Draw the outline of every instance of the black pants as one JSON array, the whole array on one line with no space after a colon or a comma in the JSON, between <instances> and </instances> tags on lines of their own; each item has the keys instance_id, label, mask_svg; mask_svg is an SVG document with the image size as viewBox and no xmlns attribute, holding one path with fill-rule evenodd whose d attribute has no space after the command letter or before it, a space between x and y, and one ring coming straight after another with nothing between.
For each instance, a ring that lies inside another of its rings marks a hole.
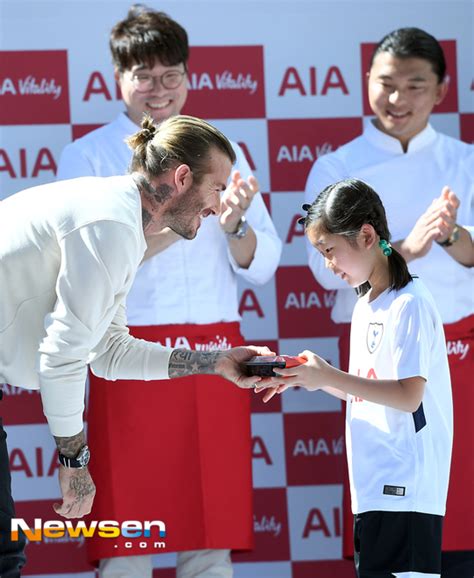
<instances>
[{"instance_id":1,"label":"black pants","mask_svg":"<svg viewBox=\"0 0 474 578\"><path fill-rule=\"evenodd\" d=\"M431 574L441 574L441 548L443 516L414 512L369 511L354 516L354 559L358 578L392 578L395 573L410 572L417 572Z\"/></svg>"},{"instance_id":2,"label":"black pants","mask_svg":"<svg viewBox=\"0 0 474 578\"><path fill-rule=\"evenodd\" d=\"M15 515L14 503L11 494L11 479L6 441L6 433L3 428L1 418L0 419L0 578L16 578L20 576L20 572L26 561L24 550L26 543L26 538L22 532L19 536L19 541L11 541L11 520ZM2 392L0 388L0 401L2 397Z\"/></svg>"}]
</instances>

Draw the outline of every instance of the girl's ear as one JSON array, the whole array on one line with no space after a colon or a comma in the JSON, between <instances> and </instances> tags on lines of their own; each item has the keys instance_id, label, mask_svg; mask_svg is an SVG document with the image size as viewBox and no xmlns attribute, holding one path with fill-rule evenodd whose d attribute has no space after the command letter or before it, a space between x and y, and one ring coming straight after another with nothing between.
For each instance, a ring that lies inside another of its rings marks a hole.
<instances>
[{"instance_id":1,"label":"girl's ear","mask_svg":"<svg viewBox=\"0 0 474 578\"><path fill-rule=\"evenodd\" d=\"M363 247L369 249L377 242L378 236L373 226L369 224L365 224L361 226L360 234L359 232L361 242Z\"/></svg>"}]
</instances>

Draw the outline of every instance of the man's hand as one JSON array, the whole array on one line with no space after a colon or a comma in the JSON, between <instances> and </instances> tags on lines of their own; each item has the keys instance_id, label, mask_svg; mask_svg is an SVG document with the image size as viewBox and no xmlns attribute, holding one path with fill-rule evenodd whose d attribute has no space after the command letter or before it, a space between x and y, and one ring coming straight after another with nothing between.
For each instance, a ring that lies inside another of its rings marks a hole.
<instances>
[{"instance_id":1,"label":"man's hand","mask_svg":"<svg viewBox=\"0 0 474 578\"><path fill-rule=\"evenodd\" d=\"M238 347L223 351L204 352L181 349L177 349L172 352L170 357L168 371L170 378L184 377L184 376L200 374L218 374L242 388L249 388L254 387L256 383L266 383L266 380L256 376L247 376L245 370L243 363L252 357L258 355L276 355L267 347L248 346L246 347Z\"/></svg>"},{"instance_id":2,"label":"man's hand","mask_svg":"<svg viewBox=\"0 0 474 578\"><path fill-rule=\"evenodd\" d=\"M437 219L438 236L436 239L437 242L442 242L448 239L452 235L454 227L455 227L457 218L457 211L460 205L460 200L450 188L446 186L443 188L442 193L438 201L438 221Z\"/></svg>"},{"instance_id":3,"label":"man's hand","mask_svg":"<svg viewBox=\"0 0 474 578\"><path fill-rule=\"evenodd\" d=\"M87 467L81 468L70 468L60 465L58 475L60 488L63 500L62 504L57 503L53 504L55 512L67 518L79 518L91 512L96 489ZM81 449L86 443L84 432L83 430L76 435L69 437L55 437L57 448L60 454L70 458L75 458Z\"/></svg>"},{"instance_id":4,"label":"man's hand","mask_svg":"<svg viewBox=\"0 0 474 578\"><path fill-rule=\"evenodd\" d=\"M60 464L59 475L59 483L63 500L62 504L56 503L52 505L56 513L67 518L80 518L90 513L95 495L96 489L87 467L81 468L66 468Z\"/></svg>"},{"instance_id":5,"label":"man's hand","mask_svg":"<svg viewBox=\"0 0 474 578\"><path fill-rule=\"evenodd\" d=\"M233 171L231 182L224 193L221 199L221 207L220 224L225 233L232 233L237 230L240 220L250 205L255 195L259 190L259 185L257 179L253 176L249 176L246 182L241 176L240 171Z\"/></svg>"},{"instance_id":6,"label":"man's hand","mask_svg":"<svg viewBox=\"0 0 474 578\"><path fill-rule=\"evenodd\" d=\"M257 355L276 355L267 347L248 346L244 347L236 347L224 352L220 352L220 354L216 361L216 372L226 379L234 383L241 388L253 388L257 383L266 382L268 378L264 379L256 376L247 376L245 372L244 362Z\"/></svg>"},{"instance_id":7,"label":"man's hand","mask_svg":"<svg viewBox=\"0 0 474 578\"><path fill-rule=\"evenodd\" d=\"M456 196L446 185L442 191L440 197L436 198L418 220L410 233L405 239L394 244L396 249L402 254L407 262L425 256L431 249L434 241L441 241L445 238L449 237L456 221L457 209L459 205L459 201Z\"/></svg>"},{"instance_id":8,"label":"man's hand","mask_svg":"<svg viewBox=\"0 0 474 578\"><path fill-rule=\"evenodd\" d=\"M403 256L407 262L423 257L431 250L433 242L439 235L439 231L437 225L439 214L438 199L435 199L425 212L420 216L412 230L406 238L399 243L395 243L395 247Z\"/></svg>"}]
</instances>

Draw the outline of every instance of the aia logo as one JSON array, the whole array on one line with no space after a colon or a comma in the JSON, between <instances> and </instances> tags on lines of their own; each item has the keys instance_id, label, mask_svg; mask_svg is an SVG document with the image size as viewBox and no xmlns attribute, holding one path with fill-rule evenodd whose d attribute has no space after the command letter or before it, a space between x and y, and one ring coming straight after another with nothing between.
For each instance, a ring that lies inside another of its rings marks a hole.
<instances>
[{"instance_id":1,"label":"aia logo","mask_svg":"<svg viewBox=\"0 0 474 578\"><path fill-rule=\"evenodd\" d=\"M319 533L326 538L337 537L341 537L342 533L342 523L341 525L342 516L341 507L334 507L329 515L323 510L319 508L312 508L308 513L302 534L302 539L308 539L313 532Z\"/></svg>"},{"instance_id":2,"label":"aia logo","mask_svg":"<svg viewBox=\"0 0 474 578\"><path fill-rule=\"evenodd\" d=\"M26 478L32 478L51 477L55 475L59 465L57 454L55 450L49 451L48 449L45 456L45 451L43 447L34 447L34 456L32 450L25 451L21 448L16 447L11 449L9 457L10 469L11 473L18 472L23 473Z\"/></svg>"},{"instance_id":3,"label":"aia logo","mask_svg":"<svg viewBox=\"0 0 474 578\"><path fill-rule=\"evenodd\" d=\"M315 456L324 455L328 456L333 455L342 455L344 447L342 435L336 438L330 439L323 437L316 439L297 439L293 449L293 457L296 457L300 455L307 456Z\"/></svg>"},{"instance_id":4,"label":"aia logo","mask_svg":"<svg viewBox=\"0 0 474 578\"><path fill-rule=\"evenodd\" d=\"M271 191L304 191L308 174L315 161L360 135L362 131L362 118L352 118L316 119L268 120L271 181Z\"/></svg>"},{"instance_id":5,"label":"aia logo","mask_svg":"<svg viewBox=\"0 0 474 578\"><path fill-rule=\"evenodd\" d=\"M335 297L335 292L326 290L317 283L308 267L304 266L281 266L277 271L276 276L279 334L279 338L328 337L338 334L338 329L331 320L331 312Z\"/></svg>"},{"instance_id":6,"label":"aia logo","mask_svg":"<svg viewBox=\"0 0 474 578\"><path fill-rule=\"evenodd\" d=\"M319 412L315 421L315 413L291 414L284 414L285 446L285 453L288 485L338 484L342 482L344 462L344 429L345 425L343 412Z\"/></svg>"},{"instance_id":7,"label":"aia logo","mask_svg":"<svg viewBox=\"0 0 474 578\"><path fill-rule=\"evenodd\" d=\"M446 61L447 69L447 80L449 84L449 90L444 100L432 110L436 113L458 112L458 90L457 69L456 40L439 40L440 44L443 50ZM361 69L362 83L363 105L363 115L369 115L373 114L368 100L366 74L369 70L371 57L376 47L376 43L361 43Z\"/></svg>"},{"instance_id":8,"label":"aia logo","mask_svg":"<svg viewBox=\"0 0 474 578\"><path fill-rule=\"evenodd\" d=\"M37 150L27 150L25 147L18 150L9 152L5 149L0 149L0 173L5 172L11 179L20 178L37 178L43 172L50 172L53 177L57 174L57 163L50 149L43 147Z\"/></svg>"},{"instance_id":9,"label":"aia logo","mask_svg":"<svg viewBox=\"0 0 474 578\"><path fill-rule=\"evenodd\" d=\"M211 47L192 47L189 64L188 84L189 94L184 112L203 117L215 119L230 118L265 118L265 101L263 59L263 46L227 46L221 47L213 46Z\"/></svg>"},{"instance_id":10,"label":"aia logo","mask_svg":"<svg viewBox=\"0 0 474 578\"><path fill-rule=\"evenodd\" d=\"M383 336L384 329L383 324L379 323L371 323L368 325L367 336L367 347L370 353L374 353L380 344Z\"/></svg>"},{"instance_id":11,"label":"aia logo","mask_svg":"<svg viewBox=\"0 0 474 578\"><path fill-rule=\"evenodd\" d=\"M0 125L66 124L70 123L67 52L63 50L52 51L0 51Z\"/></svg>"},{"instance_id":12,"label":"aia logo","mask_svg":"<svg viewBox=\"0 0 474 578\"><path fill-rule=\"evenodd\" d=\"M298 93L302 96L325 96L332 93L329 91L340 91L343 95L348 95L349 91L345 80L339 67L335 66L331 66L326 70L321 70L314 66L310 66L306 71L295 67L290 67L285 70L278 92L278 96L284 96L289 91Z\"/></svg>"}]
</instances>

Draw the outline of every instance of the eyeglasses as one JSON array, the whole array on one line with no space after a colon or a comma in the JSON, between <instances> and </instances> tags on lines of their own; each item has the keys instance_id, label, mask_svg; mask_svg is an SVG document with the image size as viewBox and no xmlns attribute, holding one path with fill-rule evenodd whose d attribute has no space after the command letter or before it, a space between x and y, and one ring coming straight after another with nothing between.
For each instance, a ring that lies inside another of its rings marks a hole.
<instances>
[{"instance_id":1,"label":"eyeglasses","mask_svg":"<svg viewBox=\"0 0 474 578\"><path fill-rule=\"evenodd\" d=\"M177 88L181 85L186 74L186 71L168 71L163 74L155 76L150 74L138 72L132 73L131 80L136 90L140 92L147 92L154 89L156 82L158 80L165 89L173 89Z\"/></svg>"}]
</instances>

